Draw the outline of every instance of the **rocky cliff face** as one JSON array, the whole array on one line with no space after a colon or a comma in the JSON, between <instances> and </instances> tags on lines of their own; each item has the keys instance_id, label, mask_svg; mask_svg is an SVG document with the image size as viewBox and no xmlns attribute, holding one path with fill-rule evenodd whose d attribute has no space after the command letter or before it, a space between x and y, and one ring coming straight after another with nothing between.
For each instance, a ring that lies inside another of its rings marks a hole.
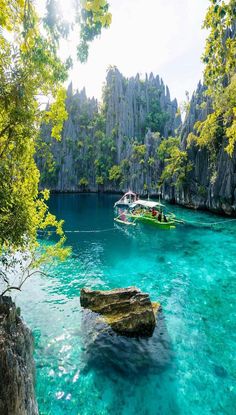
<instances>
[{"instance_id":1,"label":"rocky cliff face","mask_svg":"<svg viewBox=\"0 0 236 415\"><path fill-rule=\"evenodd\" d=\"M192 163L193 167L187 178L185 185L180 190L165 188L164 196L173 200L180 204L190 207L197 208L206 209L220 213L224 213L230 215L236 215L236 152L235 150L232 158L224 151L227 144L226 138L222 137L222 141L218 143L218 147L213 159L213 155L205 149L200 149L193 145L189 148L187 148L187 138L189 133L194 130L194 124L198 121L205 120L208 114L212 113L211 100L204 95L205 87L199 83L198 87L191 100L189 113L184 123L182 130L182 138L181 143L182 149L187 149L188 157Z\"/></svg>"},{"instance_id":2,"label":"rocky cliff face","mask_svg":"<svg viewBox=\"0 0 236 415\"><path fill-rule=\"evenodd\" d=\"M107 79L107 85L105 89L104 99L106 118L106 136L114 136L116 142L117 152L117 162L119 163L122 159L126 158L126 148L127 139L135 138L142 143L148 128L153 132L159 132L161 136L166 137L170 135L174 135L176 130L181 125L181 118L177 114L178 105L176 99L171 101L169 89L158 76L154 77L152 73L143 80L141 80L139 74L129 79L124 77L117 68L113 68L108 72Z\"/></svg>"},{"instance_id":3,"label":"rocky cliff face","mask_svg":"<svg viewBox=\"0 0 236 415\"><path fill-rule=\"evenodd\" d=\"M67 94L67 108L69 116L64 126L61 142L52 141L50 137L50 128L42 126L42 139L52 151L53 157L50 165L44 155L37 158L41 173L41 186L58 191L126 191L130 188L140 194L156 195L159 191L158 184L165 164L158 157L157 151L161 141L170 136L181 135L181 149L187 151L188 159L193 166L181 188L175 188L167 182L162 186L162 198L193 208L207 209L220 213L236 215L236 151L231 159L225 151L226 141L223 136L213 157L206 149L200 149L195 146L187 147L187 135L193 131L196 122L205 119L212 110L211 101L204 95L205 87L199 84L191 100L188 114L182 126L177 109L177 100L171 100L169 89L158 76L149 75L143 80L138 76L127 79L115 67L108 70L102 105L99 106L95 100L87 98L84 90L73 94L71 84Z\"/></svg>"},{"instance_id":4,"label":"rocky cliff face","mask_svg":"<svg viewBox=\"0 0 236 415\"><path fill-rule=\"evenodd\" d=\"M115 68L111 68L108 73L101 109L95 100L87 98L84 90L73 94L71 84L67 92L67 100L66 105L69 116L64 126L61 142L56 142L50 139L50 127L42 126L41 134L43 142L49 147L53 155L50 166L44 155L37 156L37 160L41 173L41 185L57 191L81 191L85 190L96 191L100 190L119 191L130 187L139 192L146 192L147 188L151 187L156 190L157 179L160 174L160 162L155 155L161 136L174 135L181 123L180 117L177 113L177 100L171 101L168 87L164 85L162 80L151 75L142 81L138 75L134 78L127 79ZM112 167L120 165L120 173L110 180L109 171Z\"/></svg>"},{"instance_id":5,"label":"rocky cliff face","mask_svg":"<svg viewBox=\"0 0 236 415\"><path fill-rule=\"evenodd\" d=\"M33 339L29 330L17 314L15 305L9 297L0 298L0 415L38 415L38 410L34 392L34 372L33 349Z\"/></svg>"}]
</instances>

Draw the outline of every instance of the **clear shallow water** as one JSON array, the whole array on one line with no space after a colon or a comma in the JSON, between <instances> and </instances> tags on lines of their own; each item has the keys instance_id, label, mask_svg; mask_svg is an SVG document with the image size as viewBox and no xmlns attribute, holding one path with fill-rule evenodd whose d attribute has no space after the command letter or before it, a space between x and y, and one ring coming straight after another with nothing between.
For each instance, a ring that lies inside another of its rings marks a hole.
<instances>
[{"instance_id":1,"label":"clear shallow water","mask_svg":"<svg viewBox=\"0 0 236 415\"><path fill-rule=\"evenodd\" d=\"M211 222L224 221L214 228L179 226L174 230L159 230L141 224L134 229L128 229L116 224L113 230L97 233L68 233L68 244L73 247L73 255L64 263L49 269L49 277L36 277L27 283L24 292L16 298L25 319L33 331L36 343L35 357L37 368L37 395L41 415L187 415L236 414L236 270L236 223L210 214L190 211L177 207L170 207L177 215L190 221ZM80 308L79 297L80 288L86 286L91 288L106 289L134 285L149 293L152 299L161 302L163 310L153 337L147 340L128 339L116 335L93 318L92 314ZM53 195L50 202L52 211L65 220L65 230L113 229L113 204L117 197L112 195L77 195Z\"/></svg>"}]
</instances>

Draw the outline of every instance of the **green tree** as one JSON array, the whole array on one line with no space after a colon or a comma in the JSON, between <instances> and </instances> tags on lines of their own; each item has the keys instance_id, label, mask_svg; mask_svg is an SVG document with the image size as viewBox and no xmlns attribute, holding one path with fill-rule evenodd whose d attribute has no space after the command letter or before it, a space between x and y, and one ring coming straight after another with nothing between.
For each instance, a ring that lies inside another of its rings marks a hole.
<instances>
[{"instance_id":1,"label":"green tree","mask_svg":"<svg viewBox=\"0 0 236 415\"><path fill-rule=\"evenodd\" d=\"M58 140L66 117L65 100L66 95L63 84L66 79L71 60L64 62L58 56L59 41L61 37L66 37L70 29L64 20L58 17L58 2L54 0L47 0L47 14L42 24L32 0L0 0L0 154L0 249L1 259L6 257L6 252L29 249L34 253L37 246L37 230L45 231L49 227L54 228L60 239L56 245L45 247L40 256L41 260L53 254L63 257L69 251L63 248L63 243L65 239L62 228L63 222L57 220L48 210L46 202L49 196L48 192L38 192L39 174L34 159L41 122L50 124L53 137ZM82 42L79 46L78 53L84 55L82 60L86 59L89 42L100 33L101 28L109 25L111 17L108 11L107 1L101 0L76 2L74 26L80 19L81 25L81 36ZM49 109L43 109L39 97L51 97L52 104Z\"/></svg>"},{"instance_id":2,"label":"green tree","mask_svg":"<svg viewBox=\"0 0 236 415\"><path fill-rule=\"evenodd\" d=\"M199 122L195 125L195 132L188 137L189 143L194 142L198 145L207 147L210 151L217 153L217 148L222 142L224 137L228 137L228 145L224 148L231 157L235 148L236 138L236 80L235 76L236 68L236 32L235 27L236 5L235 0L230 0L227 2L220 0L210 0L210 4L204 22L204 26L209 32L203 57L203 62L205 63L204 78L204 82L207 87L207 93L212 99L213 109L213 113L208 115L205 121Z\"/></svg>"},{"instance_id":3,"label":"green tree","mask_svg":"<svg viewBox=\"0 0 236 415\"><path fill-rule=\"evenodd\" d=\"M186 181L187 175L192 169L192 164L188 161L188 157L187 152L180 149L180 138L175 137L171 137L168 139L164 139L161 143L158 149L158 157L163 160L165 164L160 179L160 185L162 185L165 180L169 180L171 184L180 187Z\"/></svg>"},{"instance_id":4,"label":"green tree","mask_svg":"<svg viewBox=\"0 0 236 415\"><path fill-rule=\"evenodd\" d=\"M119 183L121 181L122 177L122 171L120 166L119 165L115 165L111 167L109 171L109 180L115 182L115 183Z\"/></svg>"}]
</instances>

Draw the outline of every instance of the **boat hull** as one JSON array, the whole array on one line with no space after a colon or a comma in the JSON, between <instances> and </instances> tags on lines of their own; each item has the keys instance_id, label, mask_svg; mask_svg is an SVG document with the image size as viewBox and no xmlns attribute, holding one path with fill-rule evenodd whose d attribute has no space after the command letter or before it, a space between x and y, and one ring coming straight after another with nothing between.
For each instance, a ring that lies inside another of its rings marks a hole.
<instances>
[{"instance_id":1,"label":"boat hull","mask_svg":"<svg viewBox=\"0 0 236 415\"><path fill-rule=\"evenodd\" d=\"M130 215L130 216L135 222L139 222L152 225L161 229L171 229L175 228L175 221L173 221L161 222L154 218L148 216L142 215L139 216L135 215Z\"/></svg>"}]
</instances>

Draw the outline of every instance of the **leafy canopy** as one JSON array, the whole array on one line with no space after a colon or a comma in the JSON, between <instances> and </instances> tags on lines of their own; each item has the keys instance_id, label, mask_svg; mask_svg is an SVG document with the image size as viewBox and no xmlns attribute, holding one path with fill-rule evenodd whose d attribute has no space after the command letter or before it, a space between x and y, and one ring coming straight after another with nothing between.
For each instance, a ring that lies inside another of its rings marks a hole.
<instances>
[{"instance_id":1,"label":"leafy canopy","mask_svg":"<svg viewBox=\"0 0 236 415\"><path fill-rule=\"evenodd\" d=\"M109 26L111 19L107 2L103 0L75 1L75 10L71 12L75 19L69 26L58 13L58 0L47 0L46 6L47 12L45 18L41 19L37 12L33 0L0 0L0 254L7 251L29 249L34 250L37 246L37 230L55 229L59 239L58 244L48 248L49 255L53 253L63 256L66 251L61 248L65 239L62 228L63 223L50 214L46 203L49 196L48 192L38 192L39 172L34 160L41 122L50 124L52 128L52 136L59 141L64 122L67 117L65 102L66 95L63 84L67 77L71 61L69 57L64 63L60 58L58 52L60 39L67 36L72 27L81 26L81 43L78 47L78 54L83 62L87 57L88 51L88 44L100 33L102 28ZM44 109L42 102L49 98L52 103L49 109ZM47 256L45 251L42 258Z\"/></svg>"},{"instance_id":2,"label":"leafy canopy","mask_svg":"<svg viewBox=\"0 0 236 415\"><path fill-rule=\"evenodd\" d=\"M207 12L204 23L204 27L210 31L206 44L203 60L205 64L204 77L204 82L207 87L207 94L212 98L213 108L214 112L207 117L205 121L199 122L195 125L195 133L190 134L188 139L189 143L194 142L200 147L205 146L211 151L216 151L219 146L222 142L223 137L228 138L228 143L225 148L227 153L232 156L234 151L236 140L236 67L236 30L235 26L236 4L235 0L224 1L220 0L210 0L210 5Z\"/></svg>"},{"instance_id":3,"label":"leafy canopy","mask_svg":"<svg viewBox=\"0 0 236 415\"><path fill-rule=\"evenodd\" d=\"M188 173L192 170L192 164L188 162L188 157L187 152L180 149L180 137L169 137L168 139L164 139L160 144L158 151L158 157L165 162L164 168L161 175L159 184L162 185L167 179L170 183L175 185L179 188L183 184L186 178Z\"/></svg>"}]
</instances>

